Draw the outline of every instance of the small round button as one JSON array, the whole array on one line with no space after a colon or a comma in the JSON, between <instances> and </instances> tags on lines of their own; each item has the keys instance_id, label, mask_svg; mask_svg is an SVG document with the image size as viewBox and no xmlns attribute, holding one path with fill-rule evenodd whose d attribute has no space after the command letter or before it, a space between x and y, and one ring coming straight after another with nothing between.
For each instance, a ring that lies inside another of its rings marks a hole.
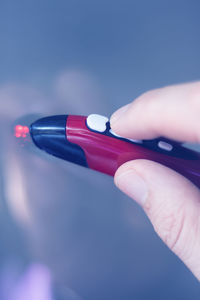
<instances>
[{"instance_id":1,"label":"small round button","mask_svg":"<svg viewBox=\"0 0 200 300\"><path fill-rule=\"evenodd\" d=\"M171 151L173 148L174 147L170 144L164 141L159 141L158 143L158 147L162 149L167 151Z\"/></svg>"},{"instance_id":2,"label":"small round button","mask_svg":"<svg viewBox=\"0 0 200 300\"><path fill-rule=\"evenodd\" d=\"M106 129L106 123L109 121L107 117L96 114L92 114L87 117L87 126L92 130L100 132L104 132Z\"/></svg>"}]
</instances>

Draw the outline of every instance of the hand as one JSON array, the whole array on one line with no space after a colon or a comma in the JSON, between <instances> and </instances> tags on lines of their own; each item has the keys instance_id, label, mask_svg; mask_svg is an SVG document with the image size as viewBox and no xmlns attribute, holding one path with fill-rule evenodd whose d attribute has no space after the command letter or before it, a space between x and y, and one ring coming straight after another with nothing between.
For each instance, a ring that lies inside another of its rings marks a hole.
<instances>
[{"instance_id":1,"label":"hand","mask_svg":"<svg viewBox=\"0 0 200 300\"><path fill-rule=\"evenodd\" d=\"M179 174L172 170L155 162L144 160L136 160L123 164L117 171L115 175L115 183L121 190L139 203L143 208L153 225L155 230L161 238L175 254L177 254L200 281L200 190L188 180ZM121 108L112 115L111 120L111 128L118 134L126 138L139 139L151 139L162 136L180 141L198 143L200 142L200 82L171 86L151 91L144 94L133 102Z\"/></svg>"}]
</instances>

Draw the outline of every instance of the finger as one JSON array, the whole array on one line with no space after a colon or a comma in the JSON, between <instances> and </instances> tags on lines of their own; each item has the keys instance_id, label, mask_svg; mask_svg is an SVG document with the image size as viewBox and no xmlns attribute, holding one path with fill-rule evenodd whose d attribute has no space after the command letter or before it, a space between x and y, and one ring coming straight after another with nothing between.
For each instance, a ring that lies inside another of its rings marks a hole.
<instances>
[{"instance_id":1,"label":"finger","mask_svg":"<svg viewBox=\"0 0 200 300\"><path fill-rule=\"evenodd\" d=\"M155 230L161 238L174 253L177 254L196 276L200 281L200 201L200 191L188 180L174 171L157 163L145 160L136 160L123 164L117 171L115 175L115 183L119 189L138 202L143 208L152 223Z\"/></svg>"},{"instance_id":2,"label":"finger","mask_svg":"<svg viewBox=\"0 0 200 300\"><path fill-rule=\"evenodd\" d=\"M185 84L171 86L155 90L153 90L142 95L130 104L123 107L114 113L111 117L111 126L112 130L123 137L137 139L151 139L159 136L163 136L180 141L196 142L200 142L200 117L199 119L200 111L200 82L193 83Z\"/></svg>"}]
</instances>

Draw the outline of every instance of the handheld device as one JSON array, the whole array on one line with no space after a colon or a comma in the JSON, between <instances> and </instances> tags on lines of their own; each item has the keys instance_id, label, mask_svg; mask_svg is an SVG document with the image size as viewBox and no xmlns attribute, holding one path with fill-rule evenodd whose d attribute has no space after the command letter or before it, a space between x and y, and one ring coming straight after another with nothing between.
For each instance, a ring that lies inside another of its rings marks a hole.
<instances>
[{"instance_id":1,"label":"handheld device","mask_svg":"<svg viewBox=\"0 0 200 300\"><path fill-rule=\"evenodd\" d=\"M32 139L36 146L50 154L63 159L100 172L113 176L119 166L128 161L138 159L148 159L162 164L178 172L186 177L200 187L200 153L186 148L179 143L162 137L152 140L140 140L126 139L116 134L111 130L108 118L97 114L92 114L87 117L74 115L61 115L42 118L33 123L30 127L30 132Z\"/></svg>"}]
</instances>

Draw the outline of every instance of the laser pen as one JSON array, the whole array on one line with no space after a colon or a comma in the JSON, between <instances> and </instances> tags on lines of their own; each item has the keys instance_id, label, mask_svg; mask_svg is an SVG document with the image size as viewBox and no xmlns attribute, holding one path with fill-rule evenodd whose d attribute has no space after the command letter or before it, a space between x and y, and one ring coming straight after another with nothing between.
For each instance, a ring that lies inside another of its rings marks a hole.
<instances>
[{"instance_id":1,"label":"laser pen","mask_svg":"<svg viewBox=\"0 0 200 300\"><path fill-rule=\"evenodd\" d=\"M111 130L108 118L97 114L92 114L87 117L75 115L59 115L42 118L32 123L30 127L17 125L15 128L16 132L16 137L26 137L29 128L33 143L42 150L57 157L112 176L114 175L119 166L128 161L138 159L145 159L154 161L164 165L178 172L186 177L200 188L200 154L183 146L179 143L165 138L159 138L151 140L140 140L126 139L118 135Z\"/></svg>"}]
</instances>

